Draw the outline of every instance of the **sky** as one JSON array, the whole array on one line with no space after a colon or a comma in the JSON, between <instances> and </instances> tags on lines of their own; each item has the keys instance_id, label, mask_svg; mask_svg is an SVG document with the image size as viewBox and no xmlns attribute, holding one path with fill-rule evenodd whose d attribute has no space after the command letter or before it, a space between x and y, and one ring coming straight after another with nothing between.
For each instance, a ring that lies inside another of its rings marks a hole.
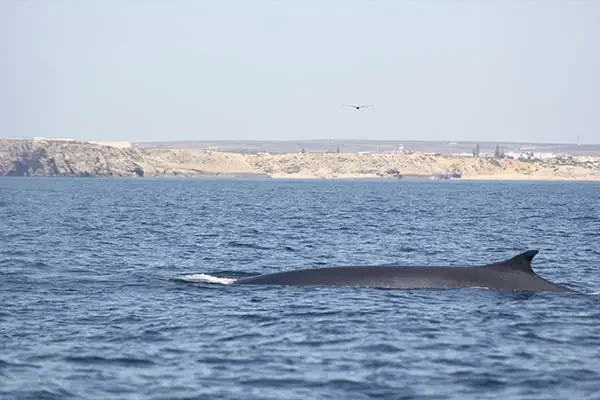
<instances>
[{"instance_id":1,"label":"sky","mask_svg":"<svg viewBox=\"0 0 600 400\"><path fill-rule=\"evenodd\" d=\"M0 0L0 137L53 137L111 141L367 139L573 143L600 145L600 1L459 1L255 0ZM357 111L342 104L368 104L374 106Z\"/></svg>"}]
</instances>

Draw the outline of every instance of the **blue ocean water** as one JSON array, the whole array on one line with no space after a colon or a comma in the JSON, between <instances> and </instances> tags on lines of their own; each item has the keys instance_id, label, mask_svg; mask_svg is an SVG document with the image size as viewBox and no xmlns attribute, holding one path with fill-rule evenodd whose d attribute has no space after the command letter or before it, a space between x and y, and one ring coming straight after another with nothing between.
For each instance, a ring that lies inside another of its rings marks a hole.
<instances>
[{"instance_id":1,"label":"blue ocean water","mask_svg":"<svg viewBox=\"0 0 600 400\"><path fill-rule=\"evenodd\" d=\"M600 399L600 184L571 182L373 181L301 181L253 180L5 178L0 179L0 398L7 399L449 399ZM479 289L405 291L349 288L240 286L203 282L201 277L231 278L311 266L396 264L415 265L475 265L509 258L526 249L540 249L533 263L534 270L545 278L577 289L581 294L498 292Z\"/></svg>"}]
</instances>

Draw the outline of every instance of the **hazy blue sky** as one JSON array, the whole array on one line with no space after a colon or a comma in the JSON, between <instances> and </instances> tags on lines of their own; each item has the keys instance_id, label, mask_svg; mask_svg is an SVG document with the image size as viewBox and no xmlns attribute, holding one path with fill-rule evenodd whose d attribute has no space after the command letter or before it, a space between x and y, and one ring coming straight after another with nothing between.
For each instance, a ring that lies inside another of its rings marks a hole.
<instances>
[{"instance_id":1,"label":"hazy blue sky","mask_svg":"<svg viewBox=\"0 0 600 400\"><path fill-rule=\"evenodd\" d=\"M600 143L600 1L391 1L311 0L281 1L241 0L0 0L0 137L69 137L81 139L114 140L286 139L345 138L563 142ZM344 103L375 104L373 108L358 111L340 106Z\"/></svg>"}]
</instances>

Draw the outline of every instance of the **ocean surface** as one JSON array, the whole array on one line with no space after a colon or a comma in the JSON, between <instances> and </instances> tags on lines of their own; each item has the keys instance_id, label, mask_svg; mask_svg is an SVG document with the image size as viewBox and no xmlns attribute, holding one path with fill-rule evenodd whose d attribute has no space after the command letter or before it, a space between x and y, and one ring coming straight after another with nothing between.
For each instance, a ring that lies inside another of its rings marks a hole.
<instances>
[{"instance_id":1,"label":"ocean surface","mask_svg":"<svg viewBox=\"0 0 600 400\"><path fill-rule=\"evenodd\" d=\"M600 399L600 183L561 182L381 181L286 181L278 180L0 178L0 399L542 399ZM544 278L572 287L581 293L499 292L481 289L407 291L333 287L270 287L230 284L235 278L305 267L345 265L475 265L506 259L528 249L539 249L532 268Z\"/></svg>"}]
</instances>

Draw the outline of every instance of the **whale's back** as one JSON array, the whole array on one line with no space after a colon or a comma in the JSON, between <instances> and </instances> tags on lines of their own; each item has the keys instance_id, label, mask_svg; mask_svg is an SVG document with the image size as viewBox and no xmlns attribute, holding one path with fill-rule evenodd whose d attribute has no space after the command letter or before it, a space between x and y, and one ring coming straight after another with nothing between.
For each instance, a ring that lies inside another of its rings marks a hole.
<instances>
[{"instance_id":1,"label":"whale's back","mask_svg":"<svg viewBox=\"0 0 600 400\"><path fill-rule=\"evenodd\" d=\"M570 291L570 289L550 282L538 276L531 268L531 261L538 252L534 250L522 253L508 260L483 266L471 267L456 266L442 267L384 266L353 266L331 267L287 271L251 277L238 280L235 284L283 285L306 286L306 285L349 286L406 289L433 288L450 289L470 287L477 287L498 290L541 291Z\"/></svg>"}]
</instances>

